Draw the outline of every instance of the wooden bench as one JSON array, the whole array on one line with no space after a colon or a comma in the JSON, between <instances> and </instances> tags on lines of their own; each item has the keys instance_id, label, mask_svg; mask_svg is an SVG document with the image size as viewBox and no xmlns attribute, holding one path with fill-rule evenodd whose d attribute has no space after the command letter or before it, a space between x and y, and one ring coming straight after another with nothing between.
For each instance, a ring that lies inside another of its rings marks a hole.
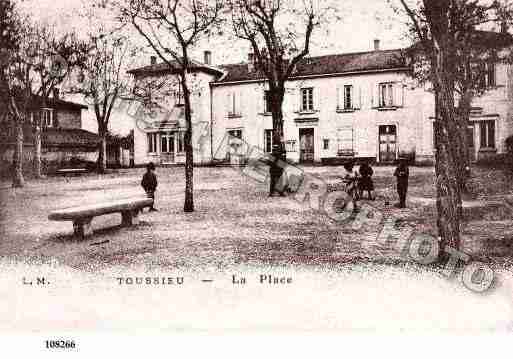
<instances>
[{"instance_id":1,"label":"wooden bench","mask_svg":"<svg viewBox=\"0 0 513 359\"><path fill-rule=\"evenodd\" d=\"M138 215L140 211L146 207L151 207L153 204L153 199L144 197L142 198L135 198L119 200L97 204L80 206L54 211L49 214L49 220L62 221L72 221L75 235L82 238L89 236L93 233L91 224L93 217L114 213L121 213L122 217L122 226L129 226L138 223Z\"/></svg>"}]
</instances>

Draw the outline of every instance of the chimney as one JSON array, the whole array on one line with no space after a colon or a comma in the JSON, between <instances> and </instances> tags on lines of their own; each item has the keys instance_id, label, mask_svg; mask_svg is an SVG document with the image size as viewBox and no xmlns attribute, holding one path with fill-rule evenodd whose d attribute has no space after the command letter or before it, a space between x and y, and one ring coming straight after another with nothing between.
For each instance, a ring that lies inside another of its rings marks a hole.
<instances>
[{"instance_id":1,"label":"chimney","mask_svg":"<svg viewBox=\"0 0 513 359\"><path fill-rule=\"evenodd\" d=\"M204 64L209 65L213 64L212 63L212 52L207 50L208 51L204 51Z\"/></svg>"},{"instance_id":2,"label":"chimney","mask_svg":"<svg viewBox=\"0 0 513 359\"><path fill-rule=\"evenodd\" d=\"M157 60L156 56L151 56L150 59L150 64L152 65L156 65Z\"/></svg>"},{"instance_id":3,"label":"chimney","mask_svg":"<svg viewBox=\"0 0 513 359\"><path fill-rule=\"evenodd\" d=\"M380 40L378 39L374 39L374 51L379 51L380 49Z\"/></svg>"},{"instance_id":4,"label":"chimney","mask_svg":"<svg viewBox=\"0 0 513 359\"><path fill-rule=\"evenodd\" d=\"M58 100L60 96L60 92L59 88L53 88L53 98L56 100Z\"/></svg>"},{"instance_id":5,"label":"chimney","mask_svg":"<svg viewBox=\"0 0 513 359\"><path fill-rule=\"evenodd\" d=\"M251 73L252 72L254 68L254 64L255 58L254 60L254 55L251 51L249 54L248 52L248 69Z\"/></svg>"}]
</instances>

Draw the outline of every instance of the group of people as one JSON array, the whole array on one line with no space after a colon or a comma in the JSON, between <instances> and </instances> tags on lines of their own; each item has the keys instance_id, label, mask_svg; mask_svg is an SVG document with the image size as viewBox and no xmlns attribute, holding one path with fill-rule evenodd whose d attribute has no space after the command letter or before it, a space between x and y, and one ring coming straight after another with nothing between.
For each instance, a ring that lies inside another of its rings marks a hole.
<instances>
[{"instance_id":1,"label":"group of people","mask_svg":"<svg viewBox=\"0 0 513 359\"><path fill-rule=\"evenodd\" d=\"M357 201L363 198L364 191L368 194L367 199L371 200L375 200L374 189L374 185L372 177L374 172L370 164L366 161L361 164L358 171L354 169L355 163L351 161L344 164L345 173L342 179L345 187L346 192L352 200L354 211L358 211ZM406 197L408 186L409 173L408 162L406 158L399 158L399 163L394 172L394 175L397 180L397 190L399 201L395 206L399 208L406 208Z\"/></svg>"},{"instance_id":2,"label":"group of people","mask_svg":"<svg viewBox=\"0 0 513 359\"><path fill-rule=\"evenodd\" d=\"M358 210L357 201L362 198L365 191L369 200L375 200L374 185L372 177L374 172L370 164L366 161L361 164L358 172L354 168L354 162L351 161L344 164L345 173L342 179L345 187L346 192L352 200L354 212ZM397 189L399 200L395 207L402 208L406 208L406 197L408 186L409 171L407 158L399 158L399 164L395 170L394 175L397 179ZM148 197L154 199L158 182L155 172L155 165L150 162L146 167L147 170L142 179L141 184ZM272 196L278 184L275 178L280 178L283 173L283 169L278 166L271 166L270 196ZM149 211L156 211L156 208L152 205ZM284 188L280 190L279 194L283 195Z\"/></svg>"}]
</instances>

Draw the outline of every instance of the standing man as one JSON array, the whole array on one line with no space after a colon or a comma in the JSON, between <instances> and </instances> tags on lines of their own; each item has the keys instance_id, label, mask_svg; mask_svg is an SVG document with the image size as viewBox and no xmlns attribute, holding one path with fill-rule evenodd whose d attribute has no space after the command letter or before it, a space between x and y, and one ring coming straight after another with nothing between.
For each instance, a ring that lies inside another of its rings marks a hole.
<instances>
[{"instance_id":1,"label":"standing man","mask_svg":"<svg viewBox=\"0 0 513 359\"><path fill-rule=\"evenodd\" d=\"M283 151L279 145L274 145L271 153L272 157L269 170L270 172L270 189L269 196L272 197L274 192L278 192L281 196L285 196L285 186L282 178L284 170L282 165L284 162L282 161L283 157Z\"/></svg>"},{"instance_id":2,"label":"standing man","mask_svg":"<svg viewBox=\"0 0 513 359\"><path fill-rule=\"evenodd\" d=\"M406 198L408 187L409 171L407 158L401 157L399 159L399 164L394 173L397 179L397 190L399 197L399 202L395 206L399 208L406 208Z\"/></svg>"},{"instance_id":3,"label":"standing man","mask_svg":"<svg viewBox=\"0 0 513 359\"><path fill-rule=\"evenodd\" d=\"M148 198L155 200L155 193L158 183L156 174L154 173L155 169L155 164L151 162L146 165L147 170L142 179L141 184L146 193ZM154 201L148 211L158 211L154 206Z\"/></svg>"}]
</instances>

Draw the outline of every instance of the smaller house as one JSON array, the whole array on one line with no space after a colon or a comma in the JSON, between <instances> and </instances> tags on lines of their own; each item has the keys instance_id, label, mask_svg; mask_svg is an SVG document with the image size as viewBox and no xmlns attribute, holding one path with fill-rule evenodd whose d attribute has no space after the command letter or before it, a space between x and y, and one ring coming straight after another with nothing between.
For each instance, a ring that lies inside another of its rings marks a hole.
<instances>
[{"instance_id":1,"label":"smaller house","mask_svg":"<svg viewBox=\"0 0 513 359\"><path fill-rule=\"evenodd\" d=\"M60 99L56 90L53 97L46 100L36 95L32 102L32 109L30 119L23 127L24 139L24 166L29 172L32 167L34 148L34 125L39 117L41 122L42 162L44 173L51 173L71 162L96 162L100 139L98 135L82 129L82 110L87 110L87 106ZM15 128L11 118L5 115L0 124L2 131L0 138L0 168L5 175L12 166L15 140Z\"/></svg>"}]
</instances>

